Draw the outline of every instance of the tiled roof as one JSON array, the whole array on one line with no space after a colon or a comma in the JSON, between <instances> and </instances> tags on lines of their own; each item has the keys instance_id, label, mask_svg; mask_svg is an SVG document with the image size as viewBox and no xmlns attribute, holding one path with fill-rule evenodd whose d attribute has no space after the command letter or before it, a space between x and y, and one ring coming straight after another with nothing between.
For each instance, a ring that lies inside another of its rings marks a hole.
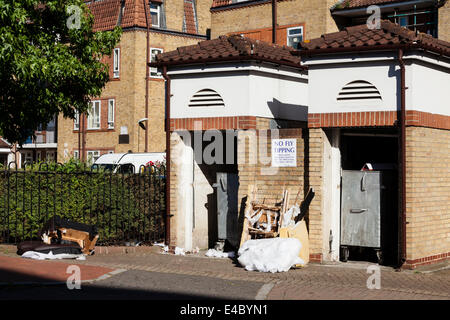
<instances>
[{"instance_id":1,"label":"tiled roof","mask_svg":"<svg viewBox=\"0 0 450 320\"><path fill-rule=\"evenodd\" d=\"M86 3L94 16L94 31L102 31L111 30L118 25L121 8L121 0L103 0L99 1L90 1ZM148 4L149 0L124 0L124 4L125 4L120 26L124 28L133 27L147 27L145 13L146 9L149 21L151 25L151 18L149 8L149 6L144 7L144 3ZM184 0L184 8L186 20L186 32L192 34L198 34L194 14L194 8L191 0ZM161 1L153 1L155 2L162 3Z\"/></svg>"},{"instance_id":2,"label":"tiled roof","mask_svg":"<svg viewBox=\"0 0 450 320\"><path fill-rule=\"evenodd\" d=\"M301 51L307 53L312 50L341 49L343 50L358 47L373 47L385 45L393 45L408 44L412 46L419 47L430 51L444 54L450 56L450 43L445 41L434 38L429 35L421 33L416 34L415 32L386 20L381 20L381 29L369 29L366 24L357 26L349 27L342 31L323 35L319 38L304 42L300 44Z\"/></svg>"},{"instance_id":3,"label":"tiled roof","mask_svg":"<svg viewBox=\"0 0 450 320\"><path fill-rule=\"evenodd\" d=\"M230 36L222 36L216 39L198 42L198 44L179 48L173 51L160 54L156 57L156 61L155 65L176 65L217 61L250 60L264 61L277 63L283 65L288 65L300 68L300 58L292 55L292 49L285 46L281 46L268 43L243 37L239 35L232 35Z\"/></svg>"},{"instance_id":4,"label":"tiled roof","mask_svg":"<svg viewBox=\"0 0 450 320\"><path fill-rule=\"evenodd\" d=\"M232 0L213 0L212 7L215 8L213 7L218 7L228 5L232 3Z\"/></svg>"},{"instance_id":5,"label":"tiled roof","mask_svg":"<svg viewBox=\"0 0 450 320\"><path fill-rule=\"evenodd\" d=\"M344 0L338 2L332 7L332 11L339 10L351 9L363 7L367 7L371 5L379 5L393 3L398 3L410 1L411 0Z\"/></svg>"},{"instance_id":6,"label":"tiled roof","mask_svg":"<svg viewBox=\"0 0 450 320\"><path fill-rule=\"evenodd\" d=\"M197 25L195 16L194 5L192 1L193 0L184 0L184 15L185 29L184 31L191 34L196 34L197 32Z\"/></svg>"},{"instance_id":7,"label":"tiled roof","mask_svg":"<svg viewBox=\"0 0 450 320\"><path fill-rule=\"evenodd\" d=\"M10 145L4 140L2 140L4 139L0 137L0 148L9 148L12 146Z\"/></svg>"},{"instance_id":8,"label":"tiled roof","mask_svg":"<svg viewBox=\"0 0 450 320\"><path fill-rule=\"evenodd\" d=\"M96 31L101 31L110 30L114 28L117 24L119 15L120 5L120 0L104 0L102 1L92 2L88 4L88 8L92 11L91 12L94 16L94 24L93 29Z\"/></svg>"}]
</instances>

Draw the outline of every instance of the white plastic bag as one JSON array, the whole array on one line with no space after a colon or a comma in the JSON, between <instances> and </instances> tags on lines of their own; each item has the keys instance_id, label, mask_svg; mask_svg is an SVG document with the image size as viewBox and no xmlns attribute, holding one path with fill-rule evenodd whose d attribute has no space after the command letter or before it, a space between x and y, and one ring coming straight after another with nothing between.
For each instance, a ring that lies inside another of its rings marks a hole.
<instances>
[{"instance_id":1,"label":"white plastic bag","mask_svg":"<svg viewBox=\"0 0 450 320\"><path fill-rule=\"evenodd\" d=\"M298 239L292 238L272 238L268 239L247 240L238 251L239 256L238 261L246 270L251 271L269 272L273 273L278 272L286 272L293 266L299 264L304 264L303 260L299 258L300 249L302 245Z\"/></svg>"}]
</instances>

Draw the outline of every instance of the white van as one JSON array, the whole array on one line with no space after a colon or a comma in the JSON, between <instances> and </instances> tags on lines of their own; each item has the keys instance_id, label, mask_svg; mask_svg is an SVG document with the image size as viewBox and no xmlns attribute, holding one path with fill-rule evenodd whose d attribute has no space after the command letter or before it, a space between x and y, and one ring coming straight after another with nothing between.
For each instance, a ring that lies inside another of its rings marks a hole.
<instances>
[{"instance_id":1,"label":"white van","mask_svg":"<svg viewBox=\"0 0 450 320\"><path fill-rule=\"evenodd\" d=\"M161 162L165 162L166 153L112 153L110 154L105 154L99 157L94 163L92 167L94 168L98 168L114 172L115 173L140 173L141 166L145 166L149 161L156 163L157 161Z\"/></svg>"}]
</instances>

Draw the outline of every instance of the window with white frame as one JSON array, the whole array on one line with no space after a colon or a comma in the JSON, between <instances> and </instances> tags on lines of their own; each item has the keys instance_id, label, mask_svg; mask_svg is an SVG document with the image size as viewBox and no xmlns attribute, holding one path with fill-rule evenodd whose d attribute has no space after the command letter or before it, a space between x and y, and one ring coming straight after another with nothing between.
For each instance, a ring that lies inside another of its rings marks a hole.
<instances>
[{"instance_id":1,"label":"window with white frame","mask_svg":"<svg viewBox=\"0 0 450 320\"><path fill-rule=\"evenodd\" d=\"M87 151L87 162L92 165L100 156L100 151L96 150L94 151Z\"/></svg>"},{"instance_id":2,"label":"window with white frame","mask_svg":"<svg viewBox=\"0 0 450 320\"><path fill-rule=\"evenodd\" d=\"M113 77L115 78L119 78L120 74L120 48L115 48L113 54Z\"/></svg>"},{"instance_id":3,"label":"window with white frame","mask_svg":"<svg viewBox=\"0 0 450 320\"><path fill-rule=\"evenodd\" d=\"M151 25L152 24L153 27L160 27L160 19L161 9L161 5L156 3L150 3Z\"/></svg>"},{"instance_id":4,"label":"window with white frame","mask_svg":"<svg viewBox=\"0 0 450 320\"><path fill-rule=\"evenodd\" d=\"M303 41L303 27L299 26L300 27L296 27L288 28L287 31L287 45L296 49L301 41Z\"/></svg>"},{"instance_id":5,"label":"window with white frame","mask_svg":"<svg viewBox=\"0 0 450 320\"><path fill-rule=\"evenodd\" d=\"M79 130L80 126L80 115L78 111L75 111L74 127L74 130Z\"/></svg>"},{"instance_id":6,"label":"window with white frame","mask_svg":"<svg viewBox=\"0 0 450 320\"><path fill-rule=\"evenodd\" d=\"M101 106L101 102L102 101L98 100L96 101L92 101L88 110L88 114L87 119L88 126L87 129L100 129L100 124Z\"/></svg>"},{"instance_id":7,"label":"window with white frame","mask_svg":"<svg viewBox=\"0 0 450 320\"><path fill-rule=\"evenodd\" d=\"M108 102L108 129L113 129L114 127L115 109L115 100L113 99L109 99Z\"/></svg>"},{"instance_id":8,"label":"window with white frame","mask_svg":"<svg viewBox=\"0 0 450 320\"><path fill-rule=\"evenodd\" d=\"M157 55L161 53L163 53L163 49L159 48L151 48L150 51L150 62L154 62ZM150 67L150 77L155 78L162 78L162 76L161 72L158 72L158 68L156 67Z\"/></svg>"},{"instance_id":9,"label":"window with white frame","mask_svg":"<svg viewBox=\"0 0 450 320\"><path fill-rule=\"evenodd\" d=\"M79 155L79 151L78 150L74 150L73 154L73 158L76 159L80 159Z\"/></svg>"}]
</instances>

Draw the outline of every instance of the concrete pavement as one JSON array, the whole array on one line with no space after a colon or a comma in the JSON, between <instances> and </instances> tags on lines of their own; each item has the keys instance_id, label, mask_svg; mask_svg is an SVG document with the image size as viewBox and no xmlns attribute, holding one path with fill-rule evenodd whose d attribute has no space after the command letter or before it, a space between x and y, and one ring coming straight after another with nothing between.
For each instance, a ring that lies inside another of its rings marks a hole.
<instances>
[{"instance_id":1,"label":"concrete pavement","mask_svg":"<svg viewBox=\"0 0 450 320\"><path fill-rule=\"evenodd\" d=\"M450 275L448 269L436 272L405 271L399 272L387 267L381 267L381 289L367 289L367 279L371 276L367 272L368 263L354 263L327 265L311 264L301 269L293 269L288 272L272 274L246 271L235 262L229 259L207 258L203 254L180 256L159 253L160 248L154 247L150 249L130 248L99 252L95 255L88 257L86 261L65 261L64 263L76 264L85 267L104 268L104 271L122 269L127 271L90 284L83 285L83 292L99 299L103 295L114 299L127 291L127 297L141 297L145 299L191 299L277 299L297 300L320 299L371 300L375 299L390 300L416 299L425 300L450 300ZM20 296L20 292L11 289L9 297ZM4 258L13 254L2 252ZM51 293L56 288L45 291ZM27 296L26 292L22 291L23 297Z\"/></svg>"}]
</instances>

